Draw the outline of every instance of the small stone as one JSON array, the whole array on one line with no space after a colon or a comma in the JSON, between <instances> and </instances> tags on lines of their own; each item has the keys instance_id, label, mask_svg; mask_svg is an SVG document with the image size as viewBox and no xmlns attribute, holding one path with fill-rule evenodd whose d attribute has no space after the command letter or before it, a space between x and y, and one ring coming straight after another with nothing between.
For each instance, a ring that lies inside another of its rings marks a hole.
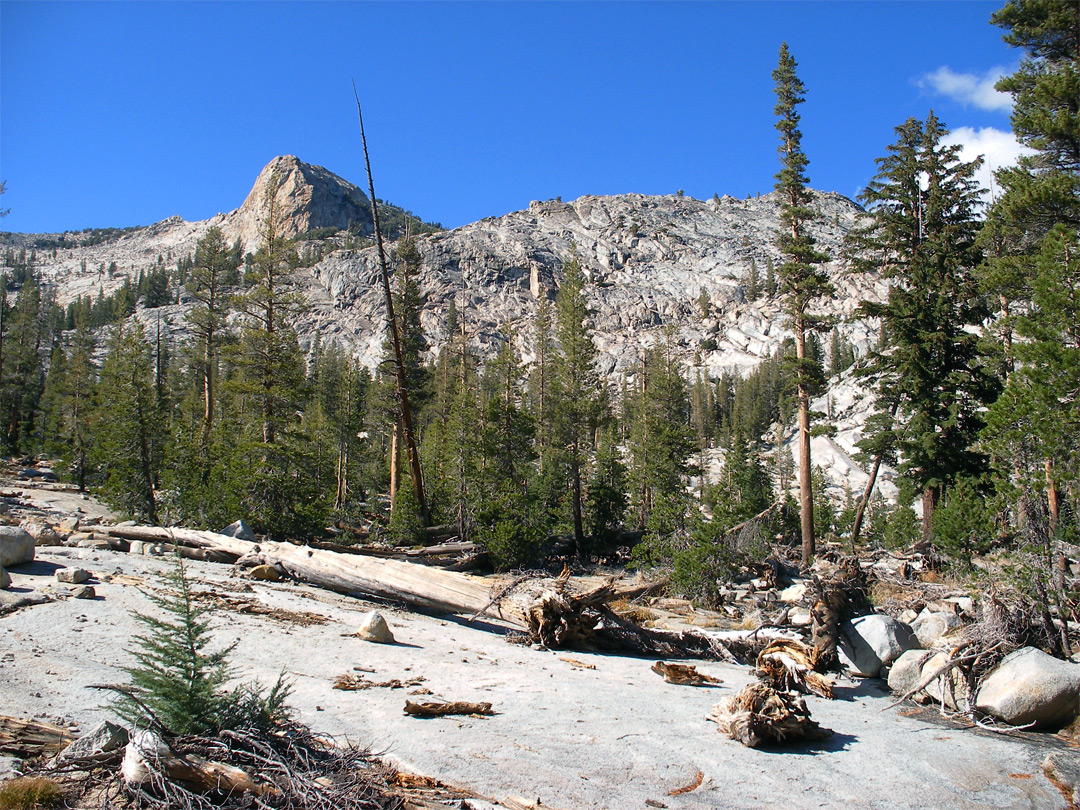
<instances>
[{"instance_id":1,"label":"small stone","mask_svg":"<svg viewBox=\"0 0 1080 810\"><path fill-rule=\"evenodd\" d=\"M110 549L109 538L98 535L91 534L88 538L81 540L77 543L77 547L82 548L86 548L100 550L106 550Z\"/></svg>"},{"instance_id":2,"label":"small stone","mask_svg":"<svg viewBox=\"0 0 1080 810\"><path fill-rule=\"evenodd\" d=\"M805 608L793 608L789 613L789 623L795 627L807 627L811 625L812 621L810 610Z\"/></svg>"},{"instance_id":3,"label":"small stone","mask_svg":"<svg viewBox=\"0 0 1080 810\"><path fill-rule=\"evenodd\" d=\"M94 757L106 753L117 751L127 745L129 738L128 729L108 721L103 721L73 742L58 755L57 763L65 763L74 760Z\"/></svg>"},{"instance_id":4,"label":"small stone","mask_svg":"<svg viewBox=\"0 0 1080 810\"><path fill-rule=\"evenodd\" d=\"M59 525L59 531L66 534L70 534L78 530L80 526L80 518L76 517L67 517Z\"/></svg>"},{"instance_id":5,"label":"small stone","mask_svg":"<svg viewBox=\"0 0 1080 810\"><path fill-rule=\"evenodd\" d=\"M62 541L61 537L50 525L38 520L28 520L23 522L22 527L35 539L35 545L39 547L43 546L60 545Z\"/></svg>"},{"instance_id":6,"label":"small stone","mask_svg":"<svg viewBox=\"0 0 1080 810\"><path fill-rule=\"evenodd\" d=\"M64 543L67 546L77 547L81 541L94 538L93 532L77 531L68 535Z\"/></svg>"},{"instance_id":7,"label":"small stone","mask_svg":"<svg viewBox=\"0 0 1080 810\"><path fill-rule=\"evenodd\" d=\"M144 541L130 540L129 543L129 554L144 555L146 544Z\"/></svg>"},{"instance_id":8,"label":"small stone","mask_svg":"<svg viewBox=\"0 0 1080 810\"><path fill-rule=\"evenodd\" d=\"M96 592L93 586L85 585L81 585L72 590L72 597L76 599L96 599Z\"/></svg>"},{"instance_id":9,"label":"small stone","mask_svg":"<svg viewBox=\"0 0 1080 810\"><path fill-rule=\"evenodd\" d=\"M0 567L0 589L8 589L11 585L12 580L9 574L4 568Z\"/></svg>"},{"instance_id":10,"label":"small stone","mask_svg":"<svg viewBox=\"0 0 1080 810\"><path fill-rule=\"evenodd\" d=\"M80 584L88 581L91 577L90 573L84 569L80 568L64 568L56 571L55 577L58 582L72 584Z\"/></svg>"},{"instance_id":11,"label":"small stone","mask_svg":"<svg viewBox=\"0 0 1080 810\"><path fill-rule=\"evenodd\" d=\"M911 626L923 647L928 648L933 647L951 631L962 626L962 621L957 610L937 612L931 612L928 607L918 616Z\"/></svg>"},{"instance_id":12,"label":"small stone","mask_svg":"<svg viewBox=\"0 0 1080 810\"><path fill-rule=\"evenodd\" d=\"M281 581L283 577L278 569L272 565L262 564L253 567L249 570L248 574L251 579L258 581L269 581L276 582Z\"/></svg>"},{"instance_id":13,"label":"small stone","mask_svg":"<svg viewBox=\"0 0 1080 810\"><path fill-rule=\"evenodd\" d=\"M12 526L0 526L0 566L5 568L32 562L35 557L35 540L24 528Z\"/></svg>"},{"instance_id":14,"label":"small stone","mask_svg":"<svg viewBox=\"0 0 1080 810\"><path fill-rule=\"evenodd\" d=\"M787 603L796 603L801 601L805 595L807 590L805 583L800 582L796 582L781 592L779 596L780 601Z\"/></svg>"},{"instance_id":15,"label":"small stone","mask_svg":"<svg viewBox=\"0 0 1080 810\"><path fill-rule=\"evenodd\" d=\"M384 617L377 611L371 611L363 616L359 627L356 633L358 637L371 642L387 644L394 642L394 637Z\"/></svg>"}]
</instances>

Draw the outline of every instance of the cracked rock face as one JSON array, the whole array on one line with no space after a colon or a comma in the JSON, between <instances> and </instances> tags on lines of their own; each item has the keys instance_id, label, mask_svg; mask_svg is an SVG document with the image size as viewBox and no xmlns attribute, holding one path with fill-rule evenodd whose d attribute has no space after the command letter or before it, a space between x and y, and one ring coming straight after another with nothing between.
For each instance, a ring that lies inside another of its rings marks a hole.
<instances>
[{"instance_id":1,"label":"cracked rock face","mask_svg":"<svg viewBox=\"0 0 1080 810\"><path fill-rule=\"evenodd\" d=\"M791 335L779 299L766 296L747 302L747 287L753 266L764 289L769 263L778 267L782 259L775 245L781 210L776 194L740 200L726 196L705 201L685 197L629 194L531 203L526 210L415 238L422 260L418 281L423 303L422 321L432 358L447 341L446 320L451 301L480 359L492 356L510 335L526 364L535 359L533 324L541 300L555 298L565 262L576 255L589 282L585 290L601 370L613 387L632 380L645 348L671 335L678 355L693 374L747 373ZM371 233L369 200L356 186L321 168L285 155L266 165L240 209L198 223L175 217L95 245L82 245L78 236L57 250L37 250L36 265L62 306L81 295L110 294L127 279L160 264L173 269L211 225L220 227L230 242L240 239L245 251L256 250L268 179L277 171L280 182L276 197L283 236L292 237L318 228L357 225L361 234ZM373 369L382 357L386 324L376 248L346 249L342 236L320 242L325 257L314 266L297 270L294 280L311 304L295 323L303 346L338 344ZM877 338L877 323L853 317L862 299L884 300L888 285L874 274L854 274L841 252L842 241L864 212L857 204L839 194L814 192L814 205L821 214L810 229L820 249L834 258L826 266L837 291L819 310L837 317L837 327L862 355ZM835 482L859 486L864 473L849 460L871 402L850 381L839 384L836 403L821 401L831 415L835 403L840 434L826 450L837 455ZM179 303L135 314L149 329L181 342L188 333L185 314L193 302L183 293ZM13 247L32 246L34 235L8 235ZM393 262L395 244L386 251Z\"/></svg>"}]
</instances>

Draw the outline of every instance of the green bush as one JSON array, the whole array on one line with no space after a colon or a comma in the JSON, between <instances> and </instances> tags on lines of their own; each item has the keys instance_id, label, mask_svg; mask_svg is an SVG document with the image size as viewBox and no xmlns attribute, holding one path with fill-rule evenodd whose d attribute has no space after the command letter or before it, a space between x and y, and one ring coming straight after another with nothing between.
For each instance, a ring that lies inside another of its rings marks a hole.
<instances>
[{"instance_id":1,"label":"green bush","mask_svg":"<svg viewBox=\"0 0 1080 810\"><path fill-rule=\"evenodd\" d=\"M208 608L198 604L185 571L182 558L177 556L175 568L163 578L169 589L164 595L147 594L165 618L140 613L134 616L147 630L135 637L134 666L125 668L131 679L131 693L122 695L115 706L118 714L129 721L138 722L149 714L174 735L197 734L247 726L267 728L286 716L285 702L290 689L281 676L268 694L255 684L242 685L229 690L224 687L233 675L228 659L236 644L209 653L211 625Z\"/></svg>"},{"instance_id":2,"label":"green bush","mask_svg":"<svg viewBox=\"0 0 1080 810\"><path fill-rule=\"evenodd\" d=\"M934 511L931 522L933 545L946 554L962 562L970 562L971 555L984 553L990 549L994 538L993 512L989 506L986 489L980 480L964 477L957 480L946 492Z\"/></svg>"}]
</instances>

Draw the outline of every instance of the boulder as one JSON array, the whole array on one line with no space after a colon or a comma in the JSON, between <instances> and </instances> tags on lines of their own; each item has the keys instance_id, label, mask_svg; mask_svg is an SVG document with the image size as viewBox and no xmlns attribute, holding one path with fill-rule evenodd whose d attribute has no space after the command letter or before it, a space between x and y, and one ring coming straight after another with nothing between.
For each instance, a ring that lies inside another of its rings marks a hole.
<instances>
[{"instance_id":1,"label":"boulder","mask_svg":"<svg viewBox=\"0 0 1080 810\"><path fill-rule=\"evenodd\" d=\"M886 667L908 650L919 648L919 643L910 627L886 615L872 614L856 618L842 625L838 654L841 664L853 675L864 677L878 677Z\"/></svg>"},{"instance_id":2,"label":"boulder","mask_svg":"<svg viewBox=\"0 0 1080 810\"><path fill-rule=\"evenodd\" d=\"M58 755L56 764L66 764L76 760L101 759L103 755L113 753L119 756L121 749L128 744L129 736L127 729L108 721L103 721L73 742Z\"/></svg>"},{"instance_id":3,"label":"boulder","mask_svg":"<svg viewBox=\"0 0 1080 810\"><path fill-rule=\"evenodd\" d=\"M0 526L0 566L5 568L31 562L35 559L35 542L33 537L21 527L7 526Z\"/></svg>"},{"instance_id":4,"label":"boulder","mask_svg":"<svg viewBox=\"0 0 1080 810\"><path fill-rule=\"evenodd\" d=\"M4 568L0 567L0 589L8 589L11 585L11 578L7 571Z\"/></svg>"},{"instance_id":5,"label":"boulder","mask_svg":"<svg viewBox=\"0 0 1080 810\"><path fill-rule=\"evenodd\" d=\"M23 522L22 527L34 538L36 546L42 546L61 545L62 539L52 526L39 520L28 520Z\"/></svg>"},{"instance_id":6,"label":"boulder","mask_svg":"<svg viewBox=\"0 0 1080 810\"><path fill-rule=\"evenodd\" d=\"M958 611L951 611L931 612L928 607L921 612L911 626L921 645L925 648L933 647L945 636L953 630L963 626L963 622L959 615Z\"/></svg>"},{"instance_id":7,"label":"boulder","mask_svg":"<svg viewBox=\"0 0 1080 810\"><path fill-rule=\"evenodd\" d=\"M59 531L65 534L70 534L78 530L80 526L80 517L66 517L59 525Z\"/></svg>"},{"instance_id":8,"label":"boulder","mask_svg":"<svg viewBox=\"0 0 1080 810\"><path fill-rule=\"evenodd\" d=\"M905 695L921 682L948 662L949 658L944 652L914 649L903 653L891 666L888 676L888 684L891 690L898 695ZM968 707L968 693L967 680L961 672L954 668L927 684L923 689L912 695L912 699L922 703L934 701L952 710Z\"/></svg>"},{"instance_id":9,"label":"boulder","mask_svg":"<svg viewBox=\"0 0 1080 810\"><path fill-rule=\"evenodd\" d=\"M1033 647L1024 647L1008 655L983 682L977 696L976 707L982 713L996 717L1012 725L1033 725L1037 727L1054 727L1067 723L1080 713L1080 665L1057 659Z\"/></svg>"},{"instance_id":10,"label":"boulder","mask_svg":"<svg viewBox=\"0 0 1080 810\"><path fill-rule=\"evenodd\" d=\"M91 578L91 574L83 568L73 567L75 568L64 568L57 570L55 575L58 582L70 584L80 584L86 582Z\"/></svg>"},{"instance_id":11,"label":"boulder","mask_svg":"<svg viewBox=\"0 0 1080 810\"><path fill-rule=\"evenodd\" d=\"M236 521L223 529L219 533L227 536L232 537L250 542L256 541L255 533L247 523L241 519Z\"/></svg>"},{"instance_id":12,"label":"boulder","mask_svg":"<svg viewBox=\"0 0 1080 810\"><path fill-rule=\"evenodd\" d=\"M394 637L384 617L377 611L370 611L362 617L361 622L356 634L359 638L376 643L394 643Z\"/></svg>"}]
</instances>

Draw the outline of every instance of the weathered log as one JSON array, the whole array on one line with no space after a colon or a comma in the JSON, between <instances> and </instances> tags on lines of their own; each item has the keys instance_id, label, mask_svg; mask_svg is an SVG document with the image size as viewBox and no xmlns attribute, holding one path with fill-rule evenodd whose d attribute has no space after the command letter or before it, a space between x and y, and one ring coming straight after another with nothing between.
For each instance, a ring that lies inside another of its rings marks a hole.
<instances>
[{"instance_id":1,"label":"weathered log","mask_svg":"<svg viewBox=\"0 0 1080 810\"><path fill-rule=\"evenodd\" d=\"M723 680L699 672L694 666L679 664L670 664L659 660L651 667L652 671L662 676L666 682L677 685L698 686L705 686L721 684Z\"/></svg>"},{"instance_id":2,"label":"weathered log","mask_svg":"<svg viewBox=\"0 0 1080 810\"><path fill-rule=\"evenodd\" d=\"M490 580L407 561L350 555L279 542L254 543L206 531L127 526L107 528L108 534L129 539L175 543L228 552L246 560L277 566L293 577L337 592L402 602L422 609L455 613L475 618L489 614L528 632L530 641L550 648L575 647L629 650L667 657L697 656L737 660L722 641L694 632L676 633L647 629L620 618L606 606L608 602L633 598L654 588L658 583L617 581L611 578L589 577L571 579L568 571L557 577L523 577L492 589Z\"/></svg>"},{"instance_id":3,"label":"weathered log","mask_svg":"<svg viewBox=\"0 0 1080 810\"><path fill-rule=\"evenodd\" d=\"M68 728L32 720L26 720L8 716L0 716L0 754L22 758L34 757L44 754L53 755L67 746L76 739Z\"/></svg>"},{"instance_id":4,"label":"weathered log","mask_svg":"<svg viewBox=\"0 0 1080 810\"><path fill-rule=\"evenodd\" d=\"M195 756L182 756L171 750L161 737L152 732L141 731L136 733L126 747L122 770L125 781L129 785L152 786L163 778L191 792L199 794L216 793L231 795L250 793L259 796L268 794L278 796L282 793L277 787L258 782L246 771L225 763L208 760Z\"/></svg>"},{"instance_id":5,"label":"weathered log","mask_svg":"<svg viewBox=\"0 0 1080 810\"><path fill-rule=\"evenodd\" d=\"M489 716L495 714L491 703L487 702L474 703L470 702L439 702L435 701L418 703L406 700L404 711L407 715L426 718L450 715L470 715Z\"/></svg>"}]
</instances>

